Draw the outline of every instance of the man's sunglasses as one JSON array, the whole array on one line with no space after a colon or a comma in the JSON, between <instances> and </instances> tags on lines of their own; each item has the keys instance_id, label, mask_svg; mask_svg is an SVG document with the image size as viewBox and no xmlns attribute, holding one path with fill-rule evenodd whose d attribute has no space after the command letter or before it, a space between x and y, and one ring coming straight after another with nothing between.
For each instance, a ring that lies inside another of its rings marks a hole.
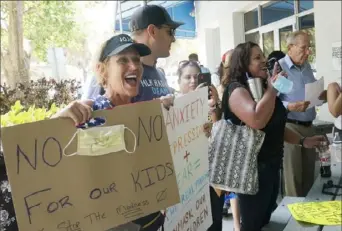
<instances>
[{"instance_id":1,"label":"man's sunglasses","mask_svg":"<svg viewBox=\"0 0 342 231\"><path fill-rule=\"evenodd\" d=\"M169 29L167 31L169 35L174 37L175 35L175 33L176 29L171 28L167 26L160 26L157 28L161 29L162 28Z\"/></svg>"}]
</instances>

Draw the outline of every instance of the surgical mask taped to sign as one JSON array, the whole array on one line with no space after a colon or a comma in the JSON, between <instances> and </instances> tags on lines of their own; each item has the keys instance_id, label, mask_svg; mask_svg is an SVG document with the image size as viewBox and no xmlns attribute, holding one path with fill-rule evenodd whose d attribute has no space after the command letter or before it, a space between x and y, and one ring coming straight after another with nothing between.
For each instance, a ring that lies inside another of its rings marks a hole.
<instances>
[{"instance_id":1,"label":"surgical mask taped to sign","mask_svg":"<svg viewBox=\"0 0 342 231\"><path fill-rule=\"evenodd\" d=\"M128 128L123 125L113 125L115 126L99 127L95 127L84 130L82 129L78 129L63 150L63 155L68 156L78 155L91 156L97 156L104 155L109 153L118 152L124 150L128 153L134 153L136 149L136 143L137 141L136 136L132 130ZM133 136L135 141L133 151L127 151L124 138L124 131L126 130L130 131ZM66 154L65 152L68 146L69 146L76 136L76 134L78 138L77 143L77 152L70 154Z\"/></svg>"}]
</instances>

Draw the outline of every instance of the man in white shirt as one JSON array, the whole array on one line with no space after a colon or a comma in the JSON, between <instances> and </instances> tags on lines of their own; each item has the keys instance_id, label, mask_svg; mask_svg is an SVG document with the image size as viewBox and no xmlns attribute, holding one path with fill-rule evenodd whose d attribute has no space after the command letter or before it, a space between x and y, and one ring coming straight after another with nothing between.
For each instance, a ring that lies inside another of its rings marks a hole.
<instances>
[{"instance_id":1,"label":"man in white shirt","mask_svg":"<svg viewBox=\"0 0 342 231\"><path fill-rule=\"evenodd\" d=\"M305 101L305 84L317 81L314 76L313 72L309 63L308 62L308 58L311 53L310 36L306 33L302 31L296 31L289 35L287 42L288 51L286 56L279 60L279 64L289 77L286 77L294 83L293 88L291 92L286 94L279 94L280 99L282 100L285 107L288 111L286 127L305 137L314 135L314 131L313 122L316 118L316 111L315 107L308 108L310 102ZM285 191L287 196L300 197L305 197L311 188L314 182L315 170L316 154L314 149L309 149L284 142L284 173ZM326 93L324 90L319 99L326 100Z\"/></svg>"}]
</instances>

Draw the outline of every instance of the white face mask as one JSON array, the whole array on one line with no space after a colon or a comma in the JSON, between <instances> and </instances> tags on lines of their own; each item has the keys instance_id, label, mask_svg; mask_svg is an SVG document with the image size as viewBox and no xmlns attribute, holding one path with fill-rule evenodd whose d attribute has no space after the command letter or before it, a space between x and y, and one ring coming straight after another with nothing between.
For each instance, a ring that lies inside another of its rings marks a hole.
<instances>
[{"instance_id":1,"label":"white face mask","mask_svg":"<svg viewBox=\"0 0 342 231\"><path fill-rule=\"evenodd\" d=\"M91 156L97 156L104 155L109 153L118 152L124 150L128 153L134 153L136 148L136 137L132 130L128 128L123 125L113 125L115 126L101 127L95 127L83 130L84 129L78 129L63 150L63 155L68 156L78 155ZM124 133L125 129L131 132L134 137L135 142L134 146L133 151L127 151L124 138ZM77 147L77 152L70 154L65 154L65 151L77 135L78 136Z\"/></svg>"}]
</instances>

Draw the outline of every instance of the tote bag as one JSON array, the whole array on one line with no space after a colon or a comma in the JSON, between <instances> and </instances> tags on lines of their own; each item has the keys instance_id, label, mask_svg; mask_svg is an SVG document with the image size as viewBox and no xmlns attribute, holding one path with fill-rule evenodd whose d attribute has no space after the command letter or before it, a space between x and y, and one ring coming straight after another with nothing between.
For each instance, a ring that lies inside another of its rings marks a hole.
<instances>
[{"instance_id":1,"label":"tote bag","mask_svg":"<svg viewBox=\"0 0 342 231\"><path fill-rule=\"evenodd\" d=\"M258 191L259 187L258 178L258 167L257 158L265 137L265 133L259 130L253 129L245 125L235 125L229 120L221 119L213 124L213 126L209 140L209 178L211 185L215 188L226 191L244 194L255 195ZM223 100L229 100L225 96Z\"/></svg>"}]
</instances>

